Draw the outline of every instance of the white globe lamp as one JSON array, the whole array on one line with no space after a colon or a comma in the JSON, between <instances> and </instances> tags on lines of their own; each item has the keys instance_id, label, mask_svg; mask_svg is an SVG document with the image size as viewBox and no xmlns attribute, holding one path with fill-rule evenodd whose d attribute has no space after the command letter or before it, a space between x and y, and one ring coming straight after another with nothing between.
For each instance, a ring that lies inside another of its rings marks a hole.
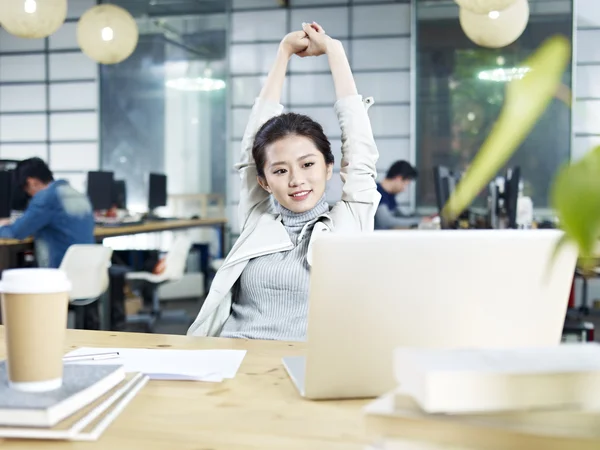
<instances>
[{"instance_id":1,"label":"white globe lamp","mask_svg":"<svg viewBox=\"0 0 600 450\"><path fill-rule=\"evenodd\" d=\"M512 5L517 0L454 0L460 7L471 11L477 14L487 14L492 11L501 11Z\"/></svg>"},{"instance_id":2,"label":"white globe lamp","mask_svg":"<svg viewBox=\"0 0 600 450\"><path fill-rule=\"evenodd\" d=\"M103 64L116 64L128 58L136 48L139 36L137 24L131 14L121 7L110 4L102 4L89 9L79 20L77 27L77 41L84 54L96 61Z\"/></svg>"},{"instance_id":3,"label":"white globe lamp","mask_svg":"<svg viewBox=\"0 0 600 450\"><path fill-rule=\"evenodd\" d=\"M67 0L0 0L0 25L9 33L15 36L23 38L44 38L49 36L59 29L64 22L67 14Z\"/></svg>"},{"instance_id":4,"label":"white globe lamp","mask_svg":"<svg viewBox=\"0 0 600 450\"><path fill-rule=\"evenodd\" d=\"M491 11L487 14L477 14L465 8L461 8L459 14L459 18L462 29L469 39L475 43L483 47L494 48L502 48L512 43L518 39L526 28L529 17L529 6L527 0L516 0L511 6L500 11Z\"/></svg>"}]
</instances>

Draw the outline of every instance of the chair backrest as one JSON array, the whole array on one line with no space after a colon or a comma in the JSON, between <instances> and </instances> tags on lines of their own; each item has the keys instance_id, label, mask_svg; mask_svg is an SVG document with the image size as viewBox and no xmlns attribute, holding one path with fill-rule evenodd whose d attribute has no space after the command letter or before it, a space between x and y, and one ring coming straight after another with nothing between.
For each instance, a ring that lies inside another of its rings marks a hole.
<instances>
[{"instance_id":1,"label":"chair backrest","mask_svg":"<svg viewBox=\"0 0 600 450\"><path fill-rule=\"evenodd\" d=\"M65 271L72 284L72 289L70 295L71 300L99 298L107 289L109 284L109 278L108 271L113 250L100 244L76 244L70 246L64 256L60 266L61 270Z\"/></svg>"},{"instance_id":2,"label":"chair backrest","mask_svg":"<svg viewBox=\"0 0 600 450\"><path fill-rule=\"evenodd\" d=\"M186 266L188 254L192 246L192 241L187 235L178 235L175 239L165 258L165 271L163 275L165 280L173 281L181 279L183 277Z\"/></svg>"}]
</instances>

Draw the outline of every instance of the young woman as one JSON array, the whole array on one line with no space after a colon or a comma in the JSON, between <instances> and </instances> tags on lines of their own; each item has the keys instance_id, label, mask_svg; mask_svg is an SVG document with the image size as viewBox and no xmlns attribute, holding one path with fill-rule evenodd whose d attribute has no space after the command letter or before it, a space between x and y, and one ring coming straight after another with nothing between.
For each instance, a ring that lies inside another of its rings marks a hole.
<instances>
[{"instance_id":1,"label":"young woman","mask_svg":"<svg viewBox=\"0 0 600 450\"><path fill-rule=\"evenodd\" d=\"M378 155L367 112L371 99L363 100L358 94L346 55L340 42L329 37L318 24L303 24L303 30L288 34L281 42L276 59L265 84L254 106L243 138L241 161L237 166L242 182L239 210L241 234L213 281L210 291L197 318L188 331L190 335L305 341L308 310L309 275L312 237L319 233L331 231L357 232L373 230L375 213L380 199L375 180ZM279 103L288 62L294 54L303 57L327 54L337 97L335 107L342 133L342 151L341 176L344 183L342 199L330 210L325 200L326 183L331 178L334 160L329 142L320 125L308 117L292 113L282 114L283 107Z\"/></svg>"}]
</instances>

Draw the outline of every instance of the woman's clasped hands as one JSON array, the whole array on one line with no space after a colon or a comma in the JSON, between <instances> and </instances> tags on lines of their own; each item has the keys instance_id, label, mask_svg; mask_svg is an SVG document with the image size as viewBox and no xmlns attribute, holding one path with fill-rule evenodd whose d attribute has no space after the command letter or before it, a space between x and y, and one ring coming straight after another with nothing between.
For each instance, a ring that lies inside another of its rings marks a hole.
<instances>
[{"instance_id":1,"label":"woman's clasped hands","mask_svg":"<svg viewBox=\"0 0 600 450\"><path fill-rule=\"evenodd\" d=\"M292 32L286 35L281 42L280 49L286 53L290 57L295 54L301 57L314 56L318 56L327 53L328 45L331 39L320 25L315 22L302 24L302 30Z\"/></svg>"}]
</instances>

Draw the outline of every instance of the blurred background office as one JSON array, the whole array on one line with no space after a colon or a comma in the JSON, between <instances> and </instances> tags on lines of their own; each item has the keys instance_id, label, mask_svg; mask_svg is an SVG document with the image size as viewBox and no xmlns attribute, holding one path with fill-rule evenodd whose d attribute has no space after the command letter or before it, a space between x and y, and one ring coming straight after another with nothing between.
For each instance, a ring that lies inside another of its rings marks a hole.
<instances>
[{"instance_id":1,"label":"blurred background office","mask_svg":"<svg viewBox=\"0 0 600 450\"><path fill-rule=\"evenodd\" d=\"M220 216L228 218L226 248L239 234L236 212L239 199L239 179L232 167L252 104L265 78L281 37L307 21L318 21L332 37L343 41L361 93L376 99L369 112L380 155L378 169L380 180L394 161L407 160L419 170L419 178L396 199L403 212L426 215L438 212L434 168L442 166L458 175L466 169L490 130L502 106L506 82L528 71L521 63L548 37L559 32L573 43L573 60L562 81L576 97L571 110L556 98L506 168L520 168L521 194L531 198L538 221L553 218L547 202L551 178L561 164L580 157L600 140L600 46L600 3L596 0L529 0L530 15L527 27L514 44L498 49L481 48L466 38L458 19L458 6L451 0L120 0L108 2L125 8L136 21L140 37L133 53L120 64L100 65L81 52L77 40L77 23L82 14L100 2L93 0L69 0L68 16L61 28L47 39L22 39L0 30L0 160L18 160L37 155L47 161L57 178L67 178L77 190L87 191L88 172L112 172L113 179L126 182L126 210L141 214L148 211L150 173L166 175L167 204L159 213L167 217ZM336 97L325 58L291 60L282 101L286 109L310 115L324 126L336 155L335 173L327 192L327 201L334 202L342 195L339 177L340 131L332 106ZM114 249L167 249L171 240L145 235L105 239ZM193 242L206 244L213 261L223 256L217 231L208 228L193 232ZM206 194L209 206L202 211L189 202L196 194ZM588 297L600 299L600 286L591 282ZM487 191L473 206L486 207Z\"/></svg>"}]
</instances>

